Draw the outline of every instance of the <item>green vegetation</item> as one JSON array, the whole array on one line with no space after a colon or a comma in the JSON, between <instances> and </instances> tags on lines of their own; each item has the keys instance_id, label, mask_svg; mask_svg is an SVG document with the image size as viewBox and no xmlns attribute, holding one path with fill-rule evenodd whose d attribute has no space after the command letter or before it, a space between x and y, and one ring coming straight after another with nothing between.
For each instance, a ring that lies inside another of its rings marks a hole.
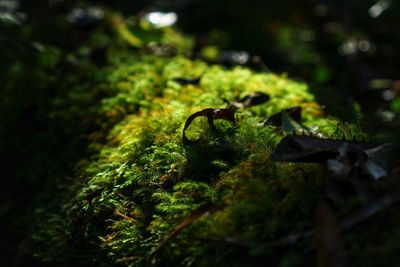
<instances>
[{"instance_id":1,"label":"green vegetation","mask_svg":"<svg viewBox=\"0 0 400 267\"><path fill-rule=\"evenodd\" d=\"M285 133L280 128L259 125L261 121L273 114L289 107L299 106L303 108L303 124L313 128L314 132L327 137L336 138L344 134L350 138L361 135L359 126L343 123L338 134L338 119L324 116L323 109L314 99L306 84L290 80L286 76L269 73L258 73L243 67L227 68L186 58L194 43L171 28L155 30L142 23L132 23L130 29L121 18L114 15L77 48L65 54L53 47L44 47L44 52L38 55L43 64L35 67L37 72L27 82L35 81L37 90L36 119L43 126L33 136L35 142L25 148L33 159L18 177L28 185L40 182L43 187L30 206L25 219L32 233L31 249L34 256L51 266L254 266L267 262L273 266L298 266L308 262L312 262L310 248L301 242L288 245L275 242L289 235L313 229L317 202L325 196L325 170L320 164L274 163L268 158ZM271 99L266 103L237 111L235 123L216 120L217 133L209 129L206 118L197 118L186 131L190 139L202 139L190 147L182 143L182 132L186 119L192 114L203 109L226 107L222 98L233 101L255 92L267 93ZM354 246L363 244L361 236L353 234L348 238L353 240L350 252L362 264L362 252ZM201 78L198 85L182 85L173 78ZM106 64L99 63L93 53L99 46L106 47L104 54ZM27 72L23 63L16 63L7 75ZM174 48L174 55L166 55L161 52L170 47ZM52 69L56 66L61 70L62 77ZM368 237L371 243L379 232ZM46 170L34 171L35 166L40 166ZM373 249L372 254L386 253ZM392 254L392 247L387 246L387 251ZM109 34L110 26L115 30Z\"/></svg>"},{"instance_id":2,"label":"green vegetation","mask_svg":"<svg viewBox=\"0 0 400 267\"><path fill-rule=\"evenodd\" d=\"M123 58L113 58L110 64L99 70L91 68L83 63L79 68L88 68L88 83L77 84L79 70L70 74L73 86L64 96L55 100L57 106L67 103L68 109L55 109L53 115L63 120L72 115L81 128L99 123L100 130L87 133L91 156L78 162L74 176L58 185L60 198L55 211L46 207L35 210L41 222L34 234L35 255L46 261L63 263L75 261L130 264L141 262L145 265L154 260L162 264L207 265L214 261L224 264L239 264L241 255L235 247L218 252L219 245L200 240L203 238L233 238L255 243L249 254L257 258L273 252L255 245L312 226L312 213L321 183L318 166L271 163L268 157L282 135L271 127L258 126L259 122L272 114L288 107L300 105L304 107L305 125L324 125L321 131L329 133L335 124L321 118L321 108L315 103L305 84L293 82L283 76L256 73L241 67L226 69L216 65L210 66L200 61L192 61L180 55L169 58L133 53L128 55L119 51L115 56L124 54ZM190 114L207 107L223 107L222 97L232 100L256 91L268 93L272 99L264 104L238 113L236 125L216 122L222 130L217 134L207 131L206 121L198 118L188 130L189 137L205 131L202 141L191 147L184 146L181 140L183 124ZM227 207L213 215L202 217L165 245L162 252L150 258L151 253L176 225L202 204L226 202ZM200 77L199 86L188 85L183 86L172 79L178 77ZM98 143L98 136L104 136ZM299 222L293 223L293 217Z\"/></svg>"}]
</instances>

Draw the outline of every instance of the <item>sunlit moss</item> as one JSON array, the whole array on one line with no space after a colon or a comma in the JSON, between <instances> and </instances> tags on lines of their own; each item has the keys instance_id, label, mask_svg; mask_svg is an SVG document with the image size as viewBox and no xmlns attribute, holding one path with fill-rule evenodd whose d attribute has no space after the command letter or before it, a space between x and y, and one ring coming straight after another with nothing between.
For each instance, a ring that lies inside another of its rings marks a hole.
<instances>
[{"instance_id":1,"label":"sunlit moss","mask_svg":"<svg viewBox=\"0 0 400 267\"><path fill-rule=\"evenodd\" d=\"M317 126L319 132L329 136L335 136L338 120L324 118L322 109L310 93L306 84L293 81L284 76L270 73L256 73L242 66L228 69L218 65L208 65L201 61L193 61L181 55L193 44L169 29L162 39L167 44L184 43L179 56L165 57L144 54L140 51L124 54L125 58L110 59L111 65L97 69L89 63L87 67L94 73L83 76L90 82L78 83L81 74L72 72L69 84L76 84L55 102L67 108L54 111L53 117L65 120L69 118L79 127L89 127L82 134L89 142L91 156L82 158L76 168L73 177L61 182L62 188L54 206L46 212L37 210L41 220L33 236L36 247L36 256L46 261L66 264L94 262L100 266L119 264L126 266L214 266L218 262L222 266L246 266L244 259L250 264L277 251L284 257L285 253L276 248L265 246L271 240L312 227L312 212L322 184L323 175L319 166L308 164L276 164L268 158L283 135L282 131L276 128L263 126L259 123L274 113L293 106L303 106L304 123L310 127ZM264 104L247 109L238 110L235 123L216 122L219 133L211 131L206 121L199 119L191 126L192 138L202 137L194 146L185 146L181 140L184 123L191 114L205 108L221 108L225 106L223 99L234 101L254 92L264 92L272 98ZM199 207L209 203L222 203L226 207L202 217L166 243L162 243L178 224ZM222 251L212 239L230 239L239 240L247 244L246 254L239 244ZM143 45L127 33L128 28L116 21L120 37L139 49ZM199 85L182 85L175 81L177 77L190 78L200 77ZM354 127L346 124L343 131Z\"/></svg>"}]
</instances>

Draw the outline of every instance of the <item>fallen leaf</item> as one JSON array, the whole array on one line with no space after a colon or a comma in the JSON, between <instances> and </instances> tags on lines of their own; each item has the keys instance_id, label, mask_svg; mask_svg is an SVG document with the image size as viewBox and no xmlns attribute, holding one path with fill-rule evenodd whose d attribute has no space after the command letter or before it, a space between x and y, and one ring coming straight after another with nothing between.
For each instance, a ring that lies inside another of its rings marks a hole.
<instances>
[{"instance_id":1,"label":"fallen leaf","mask_svg":"<svg viewBox=\"0 0 400 267\"><path fill-rule=\"evenodd\" d=\"M376 145L364 142L356 141L343 140L325 139L302 135L286 135L281 141L271 156L271 159L275 161L296 162L325 162L329 159L336 159L340 153L340 148L345 144L351 149L366 150L377 146Z\"/></svg>"},{"instance_id":2,"label":"fallen leaf","mask_svg":"<svg viewBox=\"0 0 400 267\"><path fill-rule=\"evenodd\" d=\"M213 131L217 131L217 129L214 124L214 120L217 119L221 119L235 123L235 119L234 115L236 109L234 108L209 108L202 110L193 114L186 120L185 125L183 131L182 140L185 145L192 145L201 140L196 140L194 141L187 138L186 134L186 130L197 117L207 117L209 126Z\"/></svg>"},{"instance_id":3,"label":"fallen leaf","mask_svg":"<svg viewBox=\"0 0 400 267\"><path fill-rule=\"evenodd\" d=\"M284 114L286 113L288 117L289 117L298 123L301 123L302 115L302 109L300 106L296 106L284 110L284 111L279 112L272 115L263 123L265 127L266 126L270 125L271 126L282 127L284 123Z\"/></svg>"}]
</instances>

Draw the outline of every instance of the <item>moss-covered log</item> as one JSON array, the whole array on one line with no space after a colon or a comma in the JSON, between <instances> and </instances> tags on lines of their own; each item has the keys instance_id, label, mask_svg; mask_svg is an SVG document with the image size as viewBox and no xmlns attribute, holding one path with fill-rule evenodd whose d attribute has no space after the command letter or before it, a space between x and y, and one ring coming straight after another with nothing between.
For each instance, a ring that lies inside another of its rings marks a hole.
<instances>
[{"instance_id":1,"label":"moss-covered log","mask_svg":"<svg viewBox=\"0 0 400 267\"><path fill-rule=\"evenodd\" d=\"M315 237L322 222L315 222L320 201L326 199L326 184L329 175L323 165L314 163L276 163L269 158L278 143L287 133L286 121L277 127L263 124L267 117L292 107L301 107L303 120L291 126L294 131L299 123L308 134L328 138L360 138L366 136L358 127L324 115L323 108L315 101L306 84L290 80L284 75L256 72L244 67L227 68L187 58L193 42L172 29L152 30L142 23L128 28L122 18L111 15L109 19L75 50L63 54L54 47L44 54L55 59L51 66L57 70L49 80L41 81L44 89L35 119L45 126L34 135L45 148L31 147L29 154L44 168L55 171L44 174L43 188L27 213L27 221L33 220L31 249L36 257L50 266L229 266L309 266L315 264L316 244ZM347 249L347 257L354 266L374 266L375 261L367 258L387 257L390 262L399 246L395 239L399 236L394 227L399 221L399 217L389 213L368 229L343 234L340 241ZM189 116L207 108L227 108L227 100L234 103L256 92L270 96L267 102L254 106L235 108L234 121L215 120L211 129L206 117L198 117L185 129L185 123ZM332 207L339 220L365 200L357 195L348 203ZM40 179L32 167L27 166L21 177L32 171L35 183ZM189 140L200 140L189 146L181 141L184 129ZM383 230L386 240L378 239L382 223L389 223ZM173 47L173 53L164 53L167 47ZM195 79L185 84L183 79ZM60 81L54 78L61 74Z\"/></svg>"}]
</instances>

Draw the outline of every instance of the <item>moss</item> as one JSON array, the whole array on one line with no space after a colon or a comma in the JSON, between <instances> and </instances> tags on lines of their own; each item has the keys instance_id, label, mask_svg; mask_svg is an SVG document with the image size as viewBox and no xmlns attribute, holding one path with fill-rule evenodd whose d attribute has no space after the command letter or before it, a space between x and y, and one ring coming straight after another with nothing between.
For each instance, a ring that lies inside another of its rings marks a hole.
<instances>
[{"instance_id":1,"label":"moss","mask_svg":"<svg viewBox=\"0 0 400 267\"><path fill-rule=\"evenodd\" d=\"M194 42L170 28L153 33L139 25L127 25L119 18L114 18L115 36L108 36L106 29L101 29L79 49L69 54L70 59L83 59L75 66L71 66L61 84L47 83L55 86L55 97L40 110L52 129L42 136L45 140L61 133L66 137L55 140L73 140L66 143L79 158L67 177L60 175L48 181L41 201L35 202L35 223L33 237L35 256L51 265L142 266L254 266L267 261L276 266L294 266L306 262L309 252L300 244L289 249L268 245L273 241L295 232L308 230L313 227L315 204L322 192L324 173L321 166L310 164L276 164L268 158L283 135L279 130L258 124L274 113L293 106L303 106L304 125L319 127L317 131L327 136L337 136L339 119L324 117L322 107L315 101L306 84L293 81L282 75L270 73L258 73L243 67L226 68L186 58ZM190 138L202 137L201 141L193 146L185 146L181 140L184 123L191 114L205 108L225 106L222 97L232 101L257 91L267 93L272 98L267 103L238 112L235 124L216 121L217 133L211 131L204 120L198 118L188 130ZM163 242L178 225L200 207L210 203L215 205L223 203L224 208L202 216L173 238ZM108 45L107 65L99 66L90 60L89 52L98 40ZM151 55L143 47L152 42L177 47L178 54L173 56ZM182 85L175 81L175 77L201 77L199 85ZM342 123L339 131L353 136L359 132L357 126ZM70 145L77 140L84 140L85 148ZM44 155L51 160L51 152Z\"/></svg>"},{"instance_id":2,"label":"moss","mask_svg":"<svg viewBox=\"0 0 400 267\"><path fill-rule=\"evenodd\" d=\"M108 262L120 262L128 265L146 259L150 251L182 220L201 204L228 201L228 207L211 218L197 221L166 246L176 248L176 253L164 253L156 260L161 264L180 261L205 264L213 258L203 257L209 252L211 244L188 241L192 238L218 235L258 242L270 240L295 229L303 229L312 224L308 220L320 183L318 176L312 178L315 167L277 166L267 158L281 137L270 128L257 126L257 122L277 111L295 105L305 105L305 121L311 123L321 115L321 110L307 90L307 86L273 74L258 74L244 68L225 69L219 66L211 66L199 61L192 61L181 56L166 58L151 56L136 57L107 72L108 89L113 93L101 99L99 112L116 124L109 131L106 144L99 146L97 155L84 166L77 169L79 174L71 181L80 185L72 186L59 214L50 214L44 227L36 233L35 240L41 243L46 242L42 235L53 235L53 218L65 218L67 226L62 228L67 233L59 236L58 245L76 242L75 232L82 233L78 240L85 245L101 248ZM271 96L271 101L258 107L240 112L237 125L228 124L217 126L223 131L218 135L208 132L205 121L197 123L192 131L203 131L205 136L200 143L192 147L185 147L181 141L182 127L187 117L192 113L207 107L223 107L222 97L229 99L238 98L255 91L265 92ZM199 86L183 86L173 81L173 77L197 77L201 75ZM59 254L52 251L40 251L37 255L49 260L60 260ZM298 218L299 222L295 227L289 218ZM85 101L79 93L74 101ZM223 259L226 255L214 255ZM196 250L194 259L191 250Z\"/></svg>"}]
</instances>

